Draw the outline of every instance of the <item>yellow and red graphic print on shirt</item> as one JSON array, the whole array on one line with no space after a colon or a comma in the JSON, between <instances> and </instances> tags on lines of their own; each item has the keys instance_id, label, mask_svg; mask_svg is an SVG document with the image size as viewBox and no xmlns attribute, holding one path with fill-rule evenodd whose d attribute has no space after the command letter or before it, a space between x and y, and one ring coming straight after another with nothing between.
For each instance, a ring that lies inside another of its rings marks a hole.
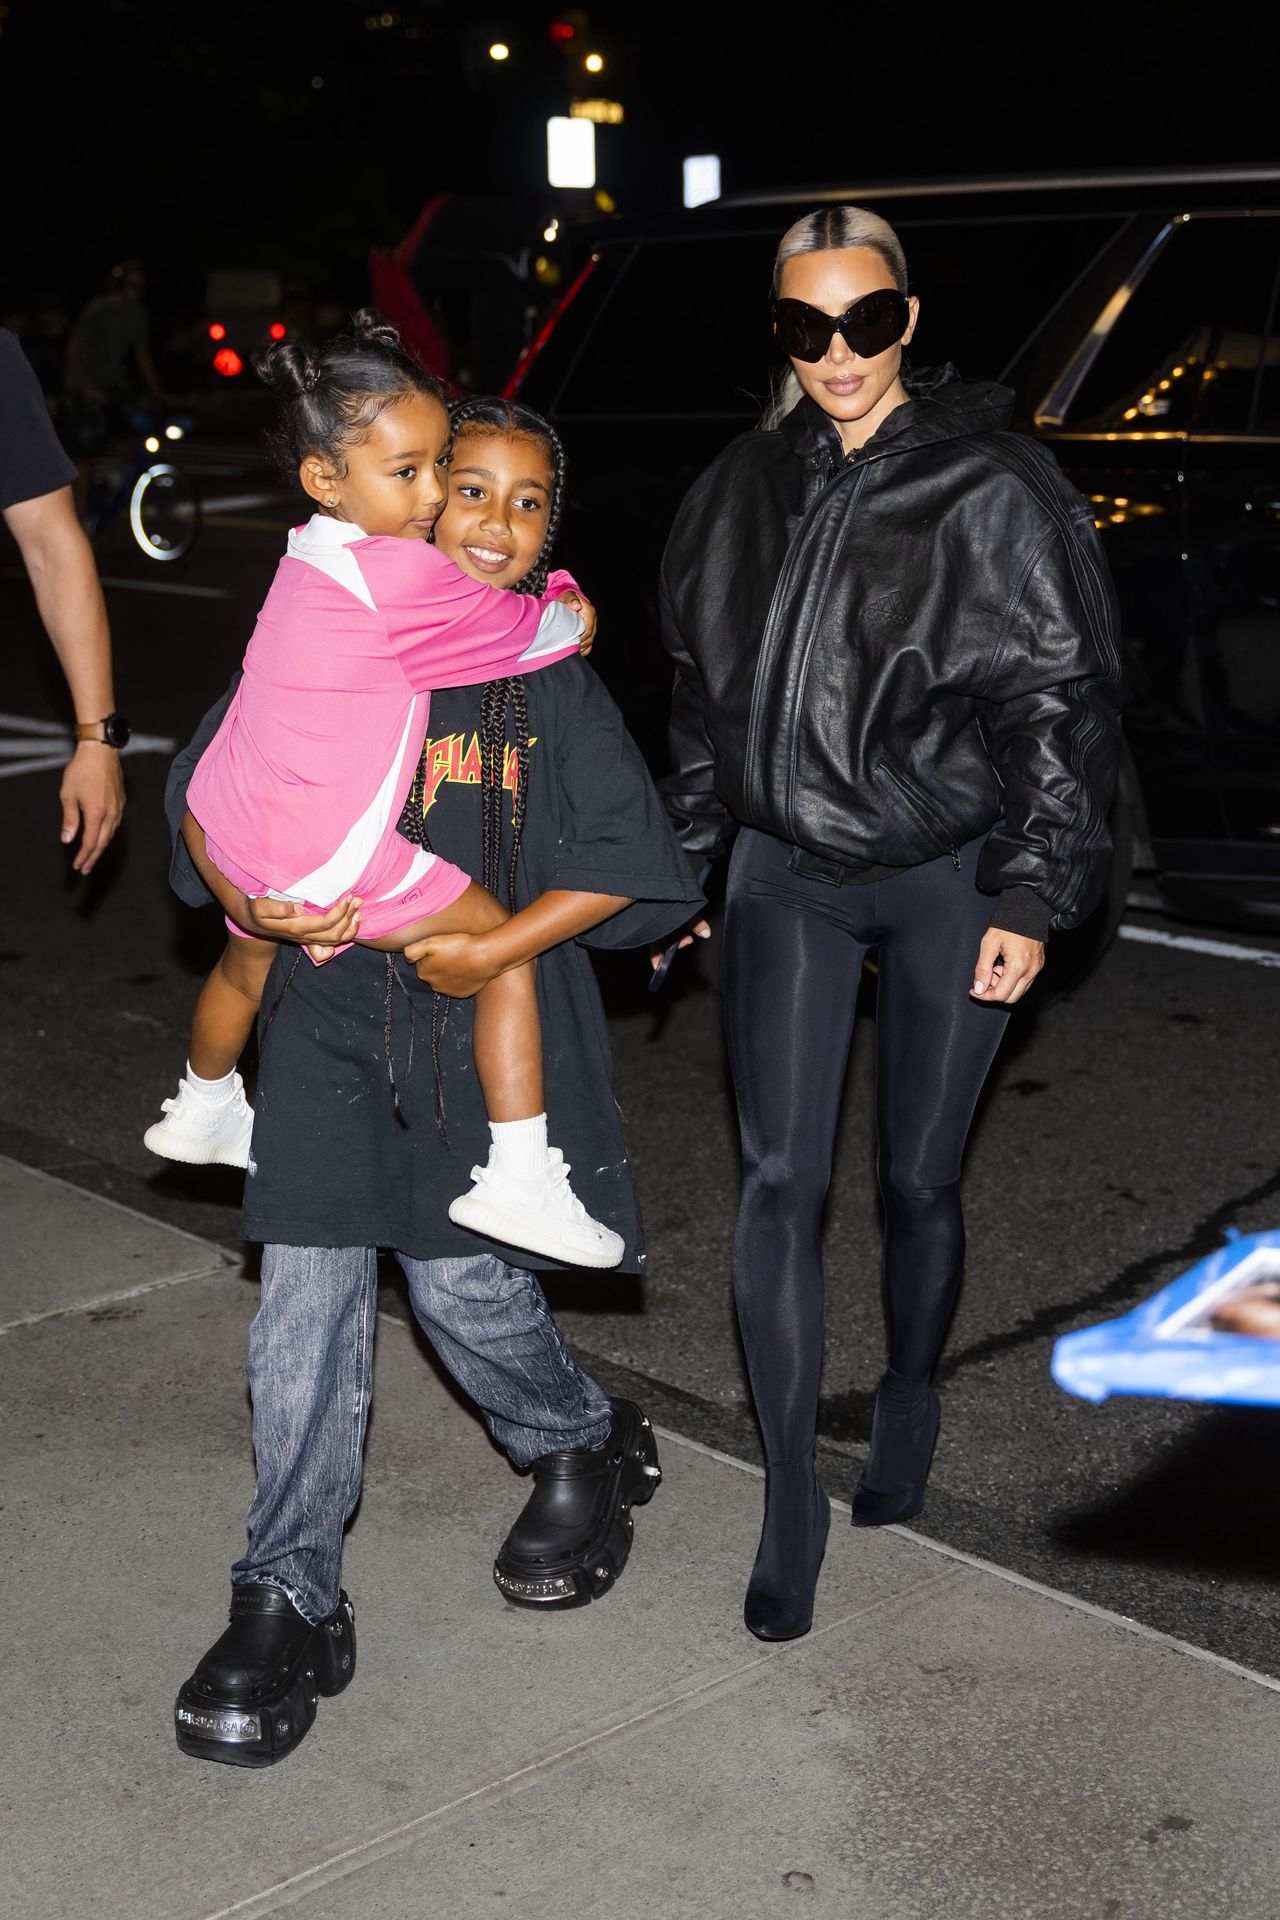
<instances>
[{"instance_id":1,"label":"yellow and red graphic print on shirt","mask_svg":"<svg viewBox=\"0 0 1280 1920\"><path fill-rule=\"evenodd\" d=\"M464 731L426 739L421 765L425 766L422 800L423 817L429 814L445 783L478 786L482 783L483 758L478 733ZM502 785L514 798L519 768L519 753L514 743L503 741ZM536 744L537 736L530 736L529 748Z\"/></svg>"}]
</instances>

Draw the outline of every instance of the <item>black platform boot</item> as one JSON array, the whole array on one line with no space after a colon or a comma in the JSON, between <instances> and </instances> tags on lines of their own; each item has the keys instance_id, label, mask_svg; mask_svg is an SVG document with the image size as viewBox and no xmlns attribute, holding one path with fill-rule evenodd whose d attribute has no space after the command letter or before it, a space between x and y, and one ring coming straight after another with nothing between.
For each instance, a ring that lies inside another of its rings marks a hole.
<instances>
[{"instance_id":1,"label":"black platform boot","mask_svg":"<svg viewBox=\"0 0 1280 1920\"><path fill-rule=\"evenodd\" d=\"M614 1400L610 1436L600 1449L551 1452L533 1463L534 1490L497 1556L493 1578L505 1598L514 1605L549 1610L580 1607L603 1595L621 1575L629 1555L634 1531L630 1508L649 1502L661 1479L655 1439L647 1417L631 1401Z\"/></svg>"},{"instance_id":2,"label":"black platform boot","mask_svg":"<svg viewBox=\"0 0 1280 1920\"><path fill-rule=\"evenodd\" d=\"M815 1592L829 1529L830 1507L828 1496L815 1470L812 1452L797 1461L771 1464L766 1467L765 1517L760 1544L744 1604L744 1623L757 1638L770 1641L793 1639L811 1630Z\"/></svg>"},{"instance_id":3,"label":"black platform boot","mask_svg":"<svg viewBox=\"0 0 1280 1920\"><path fill-rule=\"evenodd\" d=\"M344 1591L334 1612L315 1627L302 1616L280 1589L264 1583L233 1586L229 1626L204 1656L180 1692L175 1707L176 1738L182 1751L196 1757L246 1767L266 1767L285 1758L308 1732L315 1718L317 1696L341 1693L354 1676L356 1660L353 1607Z\"/></svg>"},{"instance_id":4,"label":"black platform boot","mask_svg":"<svg viewBox=\"0 0 1280 1920\"><path fill-rule=\"evenodd\" d=\"M905 1522L920 1512L940 1426L940 1403L937 1393L927 1384L890 1371L885 1372L876 1396L869 1455L852 1502L852 1524L856 1526L881 1526Z\"/></svg>"}]
</instances>

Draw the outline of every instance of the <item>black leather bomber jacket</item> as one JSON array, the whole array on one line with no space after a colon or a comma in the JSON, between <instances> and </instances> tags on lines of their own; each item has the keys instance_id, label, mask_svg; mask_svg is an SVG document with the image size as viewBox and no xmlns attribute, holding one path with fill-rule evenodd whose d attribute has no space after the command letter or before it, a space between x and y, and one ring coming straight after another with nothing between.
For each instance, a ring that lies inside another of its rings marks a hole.
<instances>
[{"instance_id":1,"label":"black leather bomber jacket","mask_svg":"<svg viewBox=\"0 0 1280 1920\"><path fill-rule=\"evenodd\" d=\"M949 367L913 378L909 399L846 461L832 421L806 396L776 429L738 437L695 483L679 513L662 562L663 637L677 668L665 802L687 851L701 858L716 854L741 822L848 867L916 865L985 834L978 885L996 895L991 924L1037 937L1078 924L1100 897L1109 861L1108 813L1117 759L1120 658L1114 595L1089 508L1038 444L1006 429L1013 396L998 385L965 383Z\"/></svg>"}]
</instances>

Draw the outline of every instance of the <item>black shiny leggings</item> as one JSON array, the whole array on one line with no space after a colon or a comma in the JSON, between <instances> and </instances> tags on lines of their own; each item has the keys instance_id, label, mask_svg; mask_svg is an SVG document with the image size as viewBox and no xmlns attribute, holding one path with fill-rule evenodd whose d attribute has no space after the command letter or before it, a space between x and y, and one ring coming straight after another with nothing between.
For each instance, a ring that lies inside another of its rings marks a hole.
<instances>
[{"instance_id":1,"label":"black shiny leggings","mask_svg":"<svg viewBox=\"0 0 1280 1920\"><path fill-rule=\"evenodd\" d=\"M753 1394L769 1461L799 1460L814 1442L823 1343L822 1224L864 954L878 949L876 1100L879 1184L884 1208L884 1283L889 1367L901 1375L925 1381L936 1364L960 1285L965 1245L958 1185L964 1144L978 1096L1006 1028L1007 1012L968 998L980 941L994 914L994 899L976 891L977 840L960 849L960 872L948 855L879 883L840 886L801 870L805 858L770 836L744 828L735 845L727 888L724 957L726 1031L741 1131L744 1182L733 1257L736 1301Z\"/></svg>"}]
</instances>

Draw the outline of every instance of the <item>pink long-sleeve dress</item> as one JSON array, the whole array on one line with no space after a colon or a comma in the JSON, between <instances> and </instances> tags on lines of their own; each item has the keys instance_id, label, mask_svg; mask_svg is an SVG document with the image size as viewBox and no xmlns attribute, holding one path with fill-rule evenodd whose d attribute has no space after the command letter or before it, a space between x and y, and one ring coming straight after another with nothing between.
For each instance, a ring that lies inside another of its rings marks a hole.
<instances>
[{"instance_id":1,"label":"pink long-sleeve dress","mask_svg":"<svg viewBox=\"0 0 1280 1920\"><path fill-rule=\"evenodd\" d=\"M292 532L248 646L240 688L190 782L188 808L204 830L209 858L245 894L293 900L321 912L350 892L362 898L361 936L378 938L442 911L466 891L469 876L396 832L426 733L432 687L469 685L542 668L578 652L581 618L555 597L575 584L567 573L554 572L541 599L475 582L426 541L366 535L357 527L318 515Z\"/></svg>"}]
</instances>

